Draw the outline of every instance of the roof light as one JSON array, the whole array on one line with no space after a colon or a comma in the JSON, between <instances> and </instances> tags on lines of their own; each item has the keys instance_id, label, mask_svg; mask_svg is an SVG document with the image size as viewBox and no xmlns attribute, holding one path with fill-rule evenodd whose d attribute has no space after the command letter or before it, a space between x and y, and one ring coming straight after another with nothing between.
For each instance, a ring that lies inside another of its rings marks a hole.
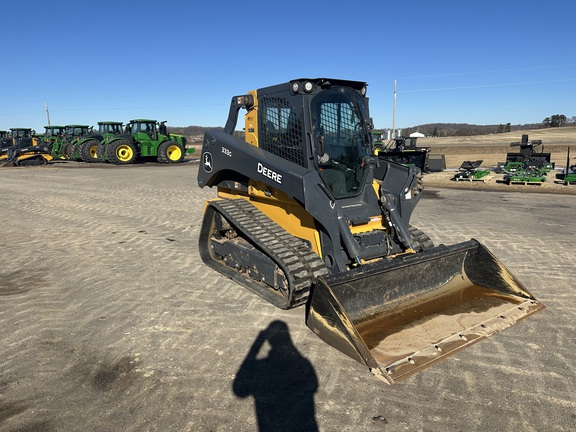
<instances>
[{"instance_id":1,"label":"roof light","mask_svg":"<svg viewBox=\"0 0 576 432\"><path fill-rule=\"evenodd\" d=\"M304 91L308 93L312 92L313 88L313 84L309 81L306 81L304 84Z\"/></svg>"},{"instance_id":2,"label":"roof light","mask_svg":"<svg viewBox=\"0 0 576 432\"><path fill-rule=\"evenodd\" d=\"M294 93L298 93L300 90L300 83L295 81L291 83L291 91Z\"/></svg>"}]
</instances>

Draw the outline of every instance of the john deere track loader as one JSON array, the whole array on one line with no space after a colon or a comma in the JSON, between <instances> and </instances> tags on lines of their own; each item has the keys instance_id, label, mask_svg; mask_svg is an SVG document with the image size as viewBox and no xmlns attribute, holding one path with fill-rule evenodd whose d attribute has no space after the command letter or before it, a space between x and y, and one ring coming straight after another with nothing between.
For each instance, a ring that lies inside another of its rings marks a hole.
<instances>
[{"instance_id":1,"label":"john deere track loader","mask_svg":"<svg viewBox=\"0 0 576 432\"><path fill-rule=\"evenodd\" d=\"M50 145L37 136L33 130L29 128L11 128L11 137L3 139L0 149L0 163L10 163L16 166L45 165L48 161L52 160Z\"/></svg>"},{"instance_id":2,"label":"john deere track loader","mask_svg":"<svg viewBox=\"0 0 576 432\"><path fill-rule=\"evenodd\" d=\"M371 369L373 373L391 383L403 379L452 353L511 325L543 307L528 291L485 247L475 240L454 245L434 247L428 236L410 224L410 218L422 190L418 168L376 159L373 154L366 82L322 79L299 79L233 97L227 122L223 130L213 130L205 133L198 177L199 187L216 187L219 195L206 203L199 241L199 250L204 263L283 309L306 304L306 324L324 341ZM239 109L246 109L244 139L234 137ZM376 164L380 164L378 179L374 175Z\"/></svg>"}]
</instances>

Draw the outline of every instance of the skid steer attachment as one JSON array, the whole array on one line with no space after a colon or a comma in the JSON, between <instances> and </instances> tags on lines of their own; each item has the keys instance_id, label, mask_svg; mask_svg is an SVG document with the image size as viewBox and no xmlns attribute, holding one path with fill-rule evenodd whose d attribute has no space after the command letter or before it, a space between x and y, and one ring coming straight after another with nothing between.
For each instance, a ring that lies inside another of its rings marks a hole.
<instances>
[{"instance_id":1,"label":"skid steer attachment","mask_svg":"<svg viewBox=\"0 0 576 432\"><path fill-rule=\"evenodd\" d=\"M487 249L475 240L455 245L437 247L426 252L409 256L401 263L377 263L350 272L319 279L314 287L306 323L322 339L342 352L370 368L374 374L392 383L399 381L464 348L512 325L519 320L543 308L523 286Z\"/></svg>"},{"instance_id":2,"label":"skid steer attachment","mask_svg":"<svg viewBox=\"0 0 576 432\"><path fill-rule=\"evenodd\" d=\"M206 202L199 240L199 255L207 265L282 309L306 305L306 324L324 341L366 366L389 383L394 383L475 342L509 326L544 307L522 285L487 249L475 240L455 245L435 247L429 236L410 224L410 218L423 193L421 169L374 156L366 84L362 82L318 78L295 80L233 97L227 122L223 130L212 130L205 133L197 181L200 187L217 187L219 196ZM246 109L244 139L234 136L239 109Z\"/></svg>"}]
</instances>

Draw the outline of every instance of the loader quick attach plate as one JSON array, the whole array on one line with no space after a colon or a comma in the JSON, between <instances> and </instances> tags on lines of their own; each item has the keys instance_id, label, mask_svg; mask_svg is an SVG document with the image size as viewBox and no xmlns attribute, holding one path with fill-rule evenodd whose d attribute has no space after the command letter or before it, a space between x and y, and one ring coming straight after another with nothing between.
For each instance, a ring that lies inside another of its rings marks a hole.
<instances>
[{"instance_id":1,"label":"loader quick attach plate","mask_svg":"<svg viewBox=\"0 0 576 432\"><path fill-rule=\"evenodd\" d=\"M320 278L313 288L307 324L320 338L371 369L373 373L390 383L397 382L466 347L514 324L519 320L544 308L500 262L483 246L474 239L457 245L439 247L400 259L387 260L355 270L326 278Z\"/></svg>"}]
</instances>

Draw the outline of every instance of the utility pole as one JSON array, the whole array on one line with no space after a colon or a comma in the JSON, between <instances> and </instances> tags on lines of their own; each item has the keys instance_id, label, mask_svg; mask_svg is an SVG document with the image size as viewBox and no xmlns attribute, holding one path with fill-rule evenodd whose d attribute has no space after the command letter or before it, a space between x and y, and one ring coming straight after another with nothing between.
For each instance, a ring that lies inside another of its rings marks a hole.
<instances>
[{"instance_id":1,"label":"utility pole","mask_svg":"<svg viewBox=\"0 0 576 432\"><path fill-rule=\"evenodd\" d=\"M392 138L395 139L396 137L396 130L395 126L396 114L396 80L394 80L394 87L393 112L392 131Z\"/></svg>"},{"instance_id":2,"label":"utility pole","mask_svg":"<svg viewBox=\"0 0 576 432\"><path fill-rule=\"evenodd\" d=\"M47 122L48 126L52 125L50 123L50 119L48 105L46 100L45 103L45 107L47 118Z\"/></svg>"}]
</instances>

